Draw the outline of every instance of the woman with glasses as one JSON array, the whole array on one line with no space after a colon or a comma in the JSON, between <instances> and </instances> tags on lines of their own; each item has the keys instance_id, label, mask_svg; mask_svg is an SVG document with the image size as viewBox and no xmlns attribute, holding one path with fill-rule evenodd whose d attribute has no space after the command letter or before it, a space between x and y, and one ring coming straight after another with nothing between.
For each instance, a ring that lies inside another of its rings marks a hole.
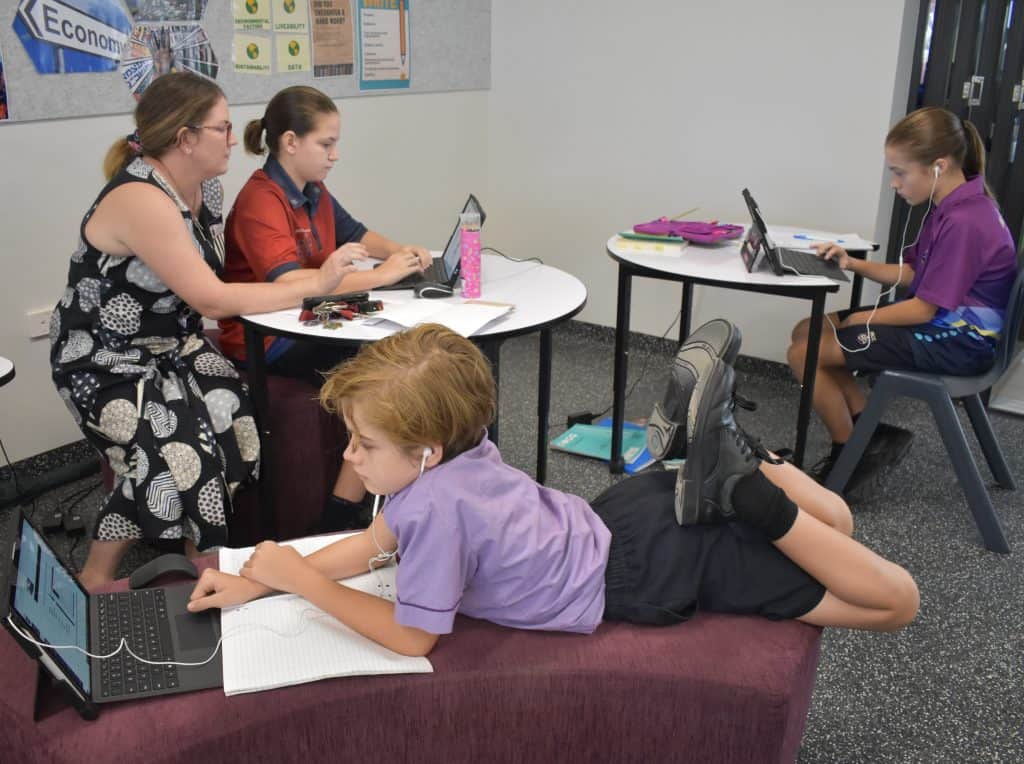
<instances>
[{"instance_id":1,"label":"woman with glasses","mask_svg":"<svg viewBox=\"0 0 1024 764\"><path fill-rule=\"evenodd\" d=\"M378 267L346 274L339 291L363 291L394 283L430 265L432 256L425 248L400 244L366 227L350 215L329 192L323 182L339 157L340 116L333 99L311 86L292 86L278 92L268 103L263 118L250 121L244 132L245 151L254 155L270 154L262 169L255 171L241 190L227 219L225 280L249 283L294 283L314 279L333 253L346 252L382 261ZM312 343L297 343L287 338L267 338L265 350L269 373L305 379L318 388L325 373L346 357L348 350ZM341 530L366 526L368 511L360 503L366 491L352 468L343 464L331 494L326 498L323 523L314 530ZM244 331L238 320L222 319L220 342L225 354L238 362L245 363Z\"/></svg>"},{"instance_id":2,"label":"woman with glasses","mask_svg":"<svg viewBox=\"0 0 1024 764\"><path fill-rule=\"evenodd\" d=\"M122 555L137 539L184 539L187 553L227 542L226 518L235 489L257 476L260 445L247 393L234 368L205 337L201 320L294 307L305 297L335 290L357 252L335 252L311 280L263 284L226 283L220 279L223 258L222 189L217 177L226 172L234 139L225 96L214 82L190 73L172 73L154 80L135 108L136 131L114 143L103 164L108 182L82 220L79 245L71 257L67 287L51 318L51 365L56 387L88 440L103 454L118 478L98 517L92 545L79 579L88 588L114 579Z\"/></svg>"}]
</instances>

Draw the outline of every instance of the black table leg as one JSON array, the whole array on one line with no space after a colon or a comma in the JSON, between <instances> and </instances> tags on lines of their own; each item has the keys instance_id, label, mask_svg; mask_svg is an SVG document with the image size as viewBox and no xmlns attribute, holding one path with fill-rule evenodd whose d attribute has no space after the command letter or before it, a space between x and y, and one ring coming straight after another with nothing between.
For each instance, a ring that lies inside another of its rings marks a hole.
<instances>
[{"instance_id":1,"label":"black table leg","mask_svg":"<svg viewBox=\"0 0 1024 764\"><path fill-rule=\"evenodd\" d=\"M495 382L496 396L500 388L500 353L501 341L485 340L480 346L483 353L490 363ZM498 445L499 439L499 406L496 405L494 420L488 429L488 435L490 440L496 445Z\"/></svg>"},{"instance_id":2,"label":"black table leg","mask_svg":"<svg viewBox=\"0 0 1024 764\"><path fill-rule=\"evenodd\" d=\"M614 474L622 474L624 470L624 461L622 455L622 448L626 379L628 367L629 340L628 342L631 302L631 273L620 262L619 266L613 383L613 409L610 471Z\"/></svg>"},{"instance_id":3,"label":"black table leg","mask_svg":"<svg viewBox=\"0 0 1024 764\"><path fill-rule=\"evenodd\" d=\"M794 464L799 468L803 467L807 433L812 405L824 314L826 292L820 291L814 295L808 334L807 349L798 416L796 440L794 451Z\"/></svg>"},{"instance_id":4,"label":"black table leg","mask_svg":"<svg viewBox=\"0 0 1024 764\"><path fill-rule=\"evenodd\" d=\"M852 283L850 301L850 310L854 309L860 306L861 302L862 289L863 285L863 277L859 275L854 275Z\"/></svg>"},{"instance_id":5,"label":"black table leg","mask_svg":"<svg viewBox=\"0 0 1024 764\"><path fill-rule=\"evenodd\" d=\"M552 361L552 339L550 329L542 329L540 335L538 387L537 434L536 481L541 484L546 483L548 423L550 404Z\"/></svg>"},{"instance_id":6,"label":"black table leg","mask_svg":"<svg viewBox=\"0 0 1024 764\"><path fill-rule=\"evenodd\" d=\"M693 297L693 286L692 282L684 280L683 282L680 315L679 338L679 345L682 345L691 332L691 325Z\"/></svg>"},{"instance_id":7,"label":"black table leg","mask_svg":"<svg viewBox=\"0 0 1024 764\"><path fill-rule=\"evenodd\" d=\"M274 477L272 469L272 459L273 447L270 421L263 334L251 325L245 324L244 331L247 361L247 381L255 409L257 426L261 443L260 474L258 485L261 530L263 538L277 538L277 525L274 510Z\"/></svg>"}]
</instances>

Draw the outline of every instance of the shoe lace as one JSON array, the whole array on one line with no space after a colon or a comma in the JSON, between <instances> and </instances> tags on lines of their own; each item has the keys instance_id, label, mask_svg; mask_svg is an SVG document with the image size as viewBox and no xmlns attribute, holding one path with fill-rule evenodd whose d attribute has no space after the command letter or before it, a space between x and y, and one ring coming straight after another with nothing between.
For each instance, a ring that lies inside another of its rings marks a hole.
<instances>
[{"instance_id":1,"label":"shoe lace","mask_svg":"<svg viewBox=\"0 0 1024 764\"><path fill-rule=\"evenodd\" d=\"M734 391L733 390L732 399L732 408L734 411L737 407L746 411L753 412L757 410L758 406L757 402L751 400Z\"/></svg>"},{"instance_id":2,"label":"shoe lace","mask_svg":"<svg viewBox=\"0 0 1024 764\"><path fill-rule=\"evenodd\" d=\"M736 432L737 442L746 453L751 453L759 459L774 465L783 464L785 460L772 455L759 439L749 434L737 423L736 426Z\"/></svg>"}]
</instances>

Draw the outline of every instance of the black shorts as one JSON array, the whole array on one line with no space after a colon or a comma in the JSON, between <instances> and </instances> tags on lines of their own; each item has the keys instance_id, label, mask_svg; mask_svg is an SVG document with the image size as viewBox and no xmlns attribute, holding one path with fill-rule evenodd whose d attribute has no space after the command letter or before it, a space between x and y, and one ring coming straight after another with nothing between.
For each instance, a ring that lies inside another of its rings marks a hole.
<instances>
[{"instance_id":1,"label":"black shorts","mask_svg":"<svg viewBox=\"0 0 1024 764\"><path fill-rule=\"evenodd\" d=\"M605 620L664 625L682 622L701 610L737 614L756 614L772 619L797 618L818 606L826 591L822 585L782 554L763 534L739 522L716 525L679 527L674 513L675 471L644 473L622 481L595 498L592 507L612 533L606 579Z\"/></svg>"},{"instance_id":2,"label":"black shorts","mask_svg":"<svg viewBox=\"0 0 1024 764\"><path fill-rule=\"evenodd\" d=\"M967 327L950 329L928 324L905 326L871 324L869 331L863 324L838 329L837 334L848 367L851 371L872 372L888 370L904 370L946 375L971 376L981 374L990 369L995 359L995 344ZM841 321L854 312L871 310L873 305L837 313Z\"/></svg>"}]
</instances>

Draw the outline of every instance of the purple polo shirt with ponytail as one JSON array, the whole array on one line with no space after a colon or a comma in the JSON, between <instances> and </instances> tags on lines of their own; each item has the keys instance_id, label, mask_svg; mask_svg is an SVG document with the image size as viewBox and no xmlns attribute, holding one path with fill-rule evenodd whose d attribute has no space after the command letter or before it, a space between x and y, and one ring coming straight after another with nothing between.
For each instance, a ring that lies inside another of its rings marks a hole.
<instances>
[{"instance_id":1,"label":"purple polo shirt with ponytail","mask_svg":"<svg viewBox=\"0 0 1024 764\"><path fill-rule=\"evenodd\" d=\"M1002 329L1009 295L1017 270L1016 254L1013 240L996 203L985 194L983 178L977 175L955 189L932 209L921 230L917 243L906 250L905 261L916 273L907 294L939 307L931 323L944 328L957 328L995 340Z\"/></svg>"},{"instance_id":2,"label":"purple polo shirt with ponytail","mask_svg":"<svg viewBox=\"0 0 1024 764\"><path fill-rule=\"evenodd\" d=\"M477 446L430 470L391 497L384 510L385 521L398 540L397 601L395 609L396 622L436 634L451 633L456 612L514 628L591 633L602 620L610 532L584 499L539 485L526 474L505 464L493 443L485 437Z\"/></svg>"}]
</instances>

